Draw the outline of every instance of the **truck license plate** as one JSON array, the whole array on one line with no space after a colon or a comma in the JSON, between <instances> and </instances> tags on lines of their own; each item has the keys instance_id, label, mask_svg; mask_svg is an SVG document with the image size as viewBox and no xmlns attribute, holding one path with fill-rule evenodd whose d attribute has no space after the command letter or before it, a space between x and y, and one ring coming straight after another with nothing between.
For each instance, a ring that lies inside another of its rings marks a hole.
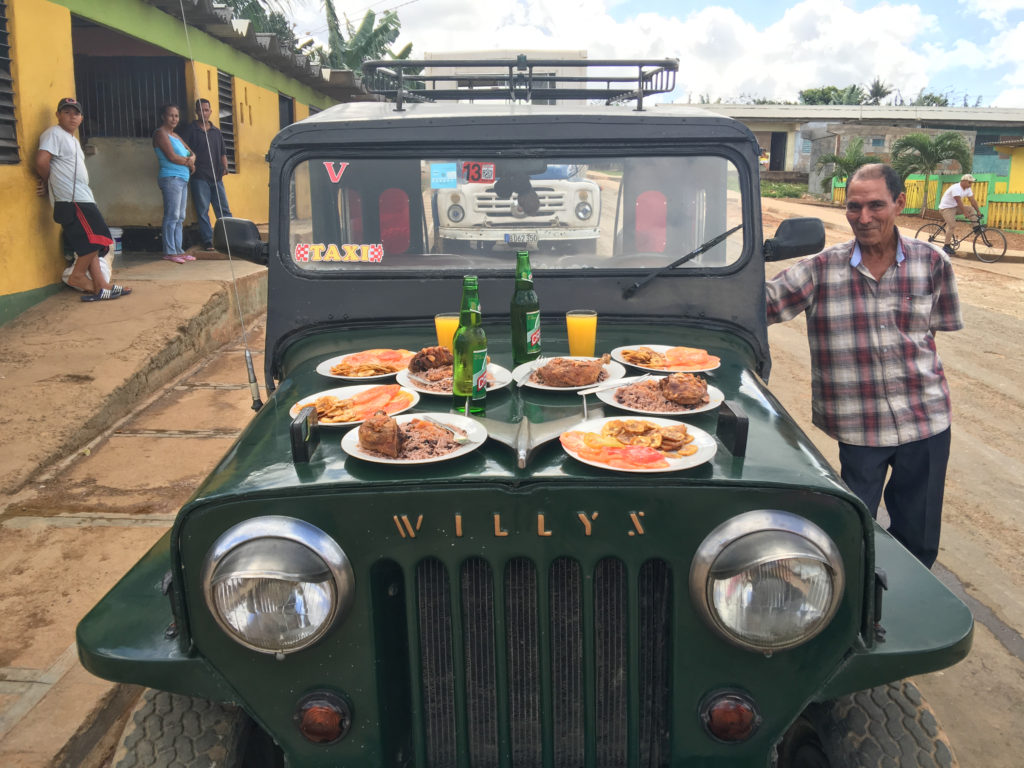
<instances>
[{"instance_id":1,"label":"truck license plate","mask_svg":"<svg viewBox=\"0 0 1024 768\"><path fill-rule=\"evenodd\" d=\"M507 244L535 244L538 238L536 232L518 232L516 233L506 233L504 237Z\"/></svg>"}]
</instances>

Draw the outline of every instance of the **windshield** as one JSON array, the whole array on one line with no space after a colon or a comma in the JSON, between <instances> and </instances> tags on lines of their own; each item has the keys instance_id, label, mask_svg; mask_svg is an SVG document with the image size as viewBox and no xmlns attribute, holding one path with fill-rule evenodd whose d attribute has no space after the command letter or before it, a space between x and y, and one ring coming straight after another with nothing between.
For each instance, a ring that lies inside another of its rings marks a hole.
<instances>
[{"instance_id":1,"label":"windshield","mask_svg":"<svg viewBox=\"0 0 1024 768\"><path fill-rule=\"evenodd\" d=\"M720 156L686 156L513 158L477 155L457 158L320 158L301 162L292 173L288 255L299 269L329 273L422 270L460 272L514 267L514 251L528 249L534 269L645 269L665 266L742 223L743 206L736 167ZM684 270L724 268L738 261L744 248L743 228L678 268Z\"/></svg>"}]
</instances>

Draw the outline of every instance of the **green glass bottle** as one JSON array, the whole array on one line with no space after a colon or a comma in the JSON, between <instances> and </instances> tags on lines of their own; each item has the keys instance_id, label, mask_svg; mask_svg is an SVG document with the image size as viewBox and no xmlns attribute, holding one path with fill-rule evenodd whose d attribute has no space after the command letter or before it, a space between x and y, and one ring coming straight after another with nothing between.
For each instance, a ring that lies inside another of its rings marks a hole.
<instances>
[{"instance_id":1,"label":"green glass bottle","mask_svg":"<svg viewBox=\"0 0 1024 768\"><path fill-rule=\"evenodd\" d=\"M514 365L518 365L534 360L540 355L541 349L540 309L538 296L534 288L532 272L528 250L517 251L515 287L510 304L511 334Z\"/></svg>"},{"instance_id":2,"label":"green glass bottle","mask_svg":"<svg viewBox=\"0 0 1024 768\"><path fill-rule=\"evenodd\" d=\"M485 409L487 362L487 339L483 326L478 291L478 280L476 275L466 275L464 279L459 324L453 339L453 407L456 412L466 413L468 400L470 413L482 413Z\"/></svg>"}]
</instances>

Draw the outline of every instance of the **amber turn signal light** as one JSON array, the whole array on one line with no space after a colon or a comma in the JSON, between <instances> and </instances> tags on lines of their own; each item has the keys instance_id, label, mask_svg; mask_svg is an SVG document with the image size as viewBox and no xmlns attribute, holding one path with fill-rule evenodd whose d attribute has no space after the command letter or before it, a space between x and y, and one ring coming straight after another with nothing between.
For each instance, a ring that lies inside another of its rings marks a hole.
<instances>
[{"instance_id":1,"label":"amber turn signal light","mask_svg":"<svg viewBox=\"0 0 1024 768\"><path fill-rule=\"evenodd\" d=\"M705 728L712 737L723 742L739 742L749 739L756 731L762 720L752 700L745 694L733 691L714 693L707 698L701 708L701 718Z\"/></svg>"},{"instance_id":2,"label":"amber turn signal light","mask_svg":"<svg viewBox=\"0 0 1024 768\"><path fill-rule=\"evenodd\" d=\"M351 711L349 705L337 695L325 691L305 696L298 704L295 719L302 735L311 742L321 744L331 743L339 740L347 734L351 724Z\"/></svg>"}]
</instances>

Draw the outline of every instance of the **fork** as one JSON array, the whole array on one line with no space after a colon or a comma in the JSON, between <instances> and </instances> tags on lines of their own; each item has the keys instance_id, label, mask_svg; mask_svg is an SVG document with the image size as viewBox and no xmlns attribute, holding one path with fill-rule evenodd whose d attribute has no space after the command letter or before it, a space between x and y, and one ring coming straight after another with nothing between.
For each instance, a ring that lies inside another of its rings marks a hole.
<instances>
[{"instance_id":1,"label":"fork","mask_svg":"<svg viewBox=\"0 0 1024 768\"><path fill-rule=\"evenodd\" d=\"M448 431L451 434L453 442L459 445L464 445L470 442L469 437L456 431L453 427L429 416L421 413L418 417Z\"/></svg>"},{"instance_id":2,"label":"fork","mask_svg":"<svg viewBox=\"0 0 1024 768\"><path fill-rule=\"evenodd\" d=\"M535 371L547 361L548 357L542 354L535 358L531 365L515 380L516 386L521 386L532 374Z\"/></svg>"}]
</instances>

